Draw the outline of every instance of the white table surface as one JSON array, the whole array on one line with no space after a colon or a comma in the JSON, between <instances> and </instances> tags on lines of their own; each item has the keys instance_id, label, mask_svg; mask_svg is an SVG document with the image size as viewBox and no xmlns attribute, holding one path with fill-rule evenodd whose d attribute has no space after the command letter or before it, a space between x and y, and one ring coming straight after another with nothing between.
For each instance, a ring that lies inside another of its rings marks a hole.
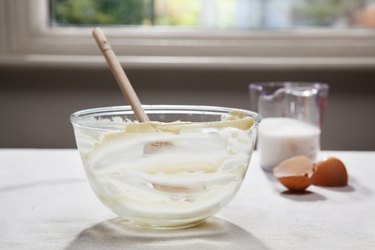
<instances>
[{"instance_id":1,"label":"white table surface","mask_svg":"<svg viewBox=\"0 0 375 250\"><path fill-rule=\"evenodd\" d=\"M181 249L357 249L375 249L375 152L322 152L321 156L330 155L340 158L347 166L349 174L349 186L342 188L324 188L311 186L308 193L302 195L290 194L270 175L260 170L257 152L255 153L240 191L231 203L205 224L191 229L159 231L122 227L115 215L101 204L89 187L77 150L0 149L0 249Z\"/></svg>"}]
</instances>

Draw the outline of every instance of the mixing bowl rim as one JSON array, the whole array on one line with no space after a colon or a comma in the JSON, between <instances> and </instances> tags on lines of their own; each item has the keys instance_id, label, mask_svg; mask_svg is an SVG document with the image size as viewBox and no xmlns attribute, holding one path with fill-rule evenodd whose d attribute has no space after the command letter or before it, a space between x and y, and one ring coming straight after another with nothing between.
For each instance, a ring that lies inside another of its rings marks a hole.
<instances>
[{"instance_id":1,"label":"mixing bowl rim","mask_svg":"<svg viewBox=\"0 0 375 250\"><path fill-rule=\"evenodd\" d=\"M247 115L254 119L254 126L258 126L262 118L258 113L249 110L237 108L216 106L196 105L142 105L142 106L146 113L152 113L152 111L168 111L165 113L176 111L183 113L190 111L192 113L203 113L212 114L216 112L219 114L227 114L231 112L242 112ZM127 114L131 115L134 114L132 109L130 105L123 105L121 106L112 106L98 107L80 110L75 112L70 115L70 121L73 125L77 125L82 126L89 128L97 128L98 124L94 124L90 118L90 115L104 113L111 113L116 114L116 112L123 112L120 114ZM116 123L115 121L110 123Z\"/></svg>"}]
</instances>

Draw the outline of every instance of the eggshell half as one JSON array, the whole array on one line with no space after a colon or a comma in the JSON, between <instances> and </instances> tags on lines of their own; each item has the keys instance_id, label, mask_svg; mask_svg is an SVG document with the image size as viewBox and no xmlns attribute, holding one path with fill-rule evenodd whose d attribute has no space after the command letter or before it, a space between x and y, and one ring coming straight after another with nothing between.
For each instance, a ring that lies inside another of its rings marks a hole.
<instances>
[{"instance_id":1,"label":"eggshell half","mask_svg":"<svg viewBox=\"0 0 375 250\"><path fill-rule=\"evenodd\" d=\"M282 184L291 191L299 192L303 191L312 184L311 180L311 176L313 172L313 164L311 160L305 156L296 156L286 160L282 162L276 167L274 168L273 172L275 176L279 181Z\"/></svg>"},{"instance_id":2,"label":"eggshell half","mask_svg":"<svg viewBox=\"0 0 375 250\"><path fill-rule=\"evenodd\" d=\"M335 187L346 186L348 183L348 176L346 168L342 161L334 157L327 158L329 159L321 161L315 166L314 173L312 177L312 182L314 185Z\"/></svg>"}]
</instances>

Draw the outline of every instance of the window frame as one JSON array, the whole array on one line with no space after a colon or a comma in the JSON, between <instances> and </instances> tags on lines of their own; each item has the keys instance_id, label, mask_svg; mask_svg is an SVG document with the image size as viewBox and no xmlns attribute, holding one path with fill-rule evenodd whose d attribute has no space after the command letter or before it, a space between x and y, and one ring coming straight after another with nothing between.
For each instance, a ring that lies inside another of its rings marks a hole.
<instances>
[{"instance_id":1,"label":"window frame","mask_svg":"<svg viewBox=\"0 0 375 250\"><path fill-rule=\"evenodd\" d=\"M175 28L151 27L103 27L114 50L122 64L127 67L178 68L240 68L263 69L333 68L337 69L348 68L375 68L375 29L361 29L345 30L319 29L280 31L256 31L252 32L200 30ZM0 64L59 66L69 66L102 67L105 63L91 35L91 28L87 27L78 28L74 27L49 27L49 7L48 0L0 0Z\"/></svg>"}]
</instances>

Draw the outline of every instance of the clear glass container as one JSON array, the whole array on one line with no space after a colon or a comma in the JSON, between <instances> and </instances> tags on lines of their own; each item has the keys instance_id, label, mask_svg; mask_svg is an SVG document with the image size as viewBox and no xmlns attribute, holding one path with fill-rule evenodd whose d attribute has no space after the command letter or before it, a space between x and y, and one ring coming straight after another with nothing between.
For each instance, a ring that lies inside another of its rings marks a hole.
<instances>
[{"instance_id":1,"label":"clear glass container","mask_svg":"<svg viewBox=\"0 0 375 250\"><path fill-rule=\"evenodd\" d=\"M260 82L249 84L249 91L250 95L251 109L259 113L263 118L262 124L259 128L258 147L260 158L260 163L263 169L267 171L271 171L280 163L285 160L294 156L303 155L316 162L320 149L320 139L323 120L328 98L329 86L327 83L312 82Z\"/></svg>"},{"instance_id":2,"label":"clear glass container","mask_svg":"<svg viewBox=\"0 0 375 250\"><path fill-rule=\"evenodd\" d=\"M79 111L71 115L77 145L90 185L99 199L116 214L132 224L152 228L183 228L198 224L230 202L237 192L246 173L256 140L258 125L261 119L259 115L251 111L220 107L201 106L145 105L144 109L152 122L140 123L136 121L130 106L107 107Z\"/></svg>"}]
</instances>

